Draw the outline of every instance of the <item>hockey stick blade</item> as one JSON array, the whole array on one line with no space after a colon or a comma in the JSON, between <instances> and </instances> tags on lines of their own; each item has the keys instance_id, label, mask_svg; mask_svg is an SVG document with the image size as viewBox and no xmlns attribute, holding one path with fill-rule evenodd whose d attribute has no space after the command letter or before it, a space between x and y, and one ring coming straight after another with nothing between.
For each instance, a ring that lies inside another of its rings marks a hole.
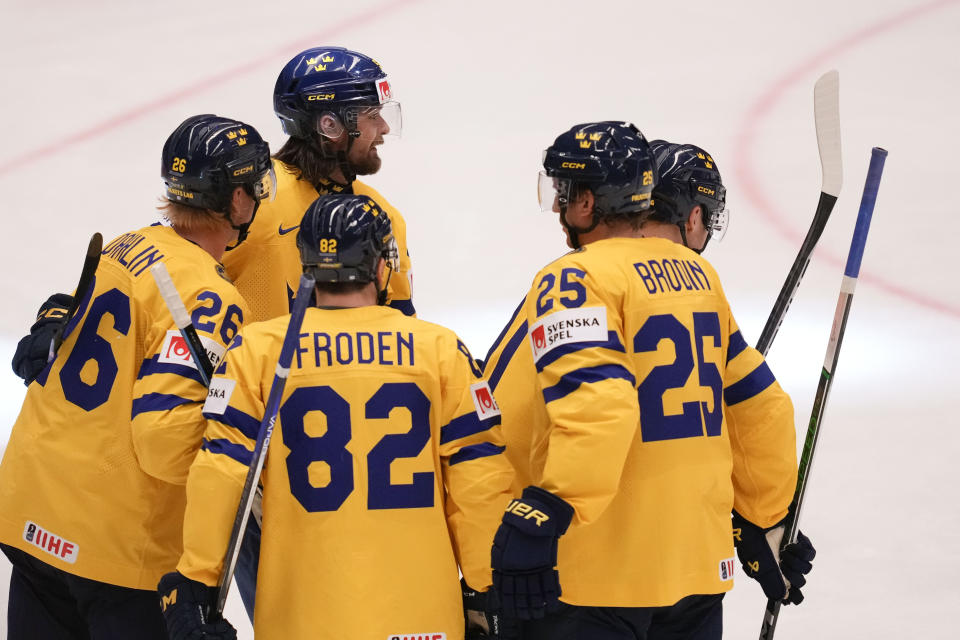
<instances>
[{"instance_id":1,"label":"hockey stick blade","mask_svg":"<svg viewBox=\"0 0 960 640\"><path fill-rule=\"evenodd\" d=\"M758 340L757 349L766 356L789 308L809 263L814 249L822 234L842 187L842 161L839 110L839 73L833 69L821 76L814 86L814 115L822 175L821 193L814 218Z\"/></svg>"},{"instance_id":2,"label":"hockey stick blade","mask_svg":"<svg viewBox=\"0 0 960 640\"><path fill-rule=\"evenodd\" d=\"M173 282L168 270L163 262L159 261L149 269L156 283L158 289L173 319L185 342L205 386L209 387L213 371L213 366L191 320L188 312Z\"/></svg>"},{"instance_id":3,"label":"hockey stick blade","mask_svg":"<svg viewBox=\"0 0 960 640\"><path fill-rule=\"evenodd\" d=\"M876 146L872 151L870 164L846 265L825 358L799 464L797 486L785 527L783 547L796 541L800 518L812 463L829 394L836 368L855 289L887 152ZM782 601L778 600L768 600L764 614L759 640L773 640Z\"/></svg>"},{"instance_id":4,"label":"hockey stick blade","mask_svg":"<svg viewBox=\"0 0 960 640\"><path fill-rule=\"evenodd\" d=\"M63 341L68 335L66 328L79 308L81 303L90 291L96 270L99 264L102 248L102 235L98 231L90 237L79 281L70 306L55 333L50 345L48 355L48 362L53 361Z\"/></svg>"},{"instance_id":5,"label":"hockey stick blade","mask_svg":"<svg viewBox=\"0 0 960 640\"><path fill-rule=\"evenodd\" d=\"M302 275L287 328L280 351L274 379L271 385L248 472L246 478L224 560L224 568L217 588L213 595L212 608L217 616L222 615L232 577L235 571L241 543L251 511L255 494L278 413L280 402L291 365L294 351L299 341L300 330L306 310L313 296L314 280L310 276Z\"/></svg>"}]
</instances>

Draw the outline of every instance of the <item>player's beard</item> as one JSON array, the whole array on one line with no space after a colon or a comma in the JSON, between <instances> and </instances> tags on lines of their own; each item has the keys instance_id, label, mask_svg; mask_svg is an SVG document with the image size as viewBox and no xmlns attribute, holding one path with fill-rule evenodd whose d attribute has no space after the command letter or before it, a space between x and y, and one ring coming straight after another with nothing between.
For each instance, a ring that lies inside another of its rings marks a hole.
<instances>
[{"instance_id":1,"label":"player's beard","mask_svg":"<svg viewBox=\"0 0 960 640\"><path fill-rule=\"evenodd\" d=\"M379 171L382 161L378 154L376 145L372 145L360 158L355 159L351 158L350 163L351 167L356 175L372 175Z\"/></svg>"}]
</instances>

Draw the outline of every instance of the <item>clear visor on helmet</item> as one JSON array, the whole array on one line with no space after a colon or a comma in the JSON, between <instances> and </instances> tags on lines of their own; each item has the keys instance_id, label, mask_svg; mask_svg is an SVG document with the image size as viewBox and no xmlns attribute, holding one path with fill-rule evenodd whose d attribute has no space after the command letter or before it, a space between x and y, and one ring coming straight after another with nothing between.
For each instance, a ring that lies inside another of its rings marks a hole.
<instances>
[{"instance_id":1,"label":"clear visor on helmet","mask_svg":"<svg viewBox=\"0 0 960 640\"><path fill-rule=\"evenodd\" d=\"M538 200L542 211L559 213L561 208L567 205L569 198L571 183L569 179L551 177L547 175L545 171L540 171L538 178Z\"/></svg>"},{"instance_id":2,"label":"clear visor on helmet","mask_svg":"<svg viewBox=\"0 0 960 640\"><path fill-rule=\"evenodd\" d=\"M397 242L392 234L384 239L384 245L383 257L386 261L386 265L391 271L395 272L399 271L399 254Z\"/></svg>"},{"instance_id":3,"label":"clear visor on helmet","mask_svg":"<svg viewBox=\"0 0 960 640\"><path fill-rule=\"evenodd\" d=\"M729 224L730 212L725 206L724 207L711 213L706 217L705 224L707 230L711 238L717 241L721 241L725 235Z\"/></svg>"},{"instance_id":4,"label":"clear visor on helmet","mask_svg":"<svg viewBox=\"0 0 960 640\"><path fill-rule=\"evenodd\" d=\"M270 168L261 174L259 178L249 184L252 197L259 201L267 200L273 202L276 196L276 178L274 170L271 163Z\"/></svg>"},{"instance_id":5,"label":"clear visor on helmet","mask_svg":"<svg viewBox=\"0 0 960 640\"><path fill-rule=\"evenodd\" d=\"M393 136L400 137L402 129L402 115L400 103L396 101L390 100L381 104L349 107L343 113L348 122L341 122L340 118L332 111L323 112L316 119L316 130L322 136L333 139L338 138L347 131L363 131L372 126L377 132L377 136Z\"/></svg>"}]
</instances>

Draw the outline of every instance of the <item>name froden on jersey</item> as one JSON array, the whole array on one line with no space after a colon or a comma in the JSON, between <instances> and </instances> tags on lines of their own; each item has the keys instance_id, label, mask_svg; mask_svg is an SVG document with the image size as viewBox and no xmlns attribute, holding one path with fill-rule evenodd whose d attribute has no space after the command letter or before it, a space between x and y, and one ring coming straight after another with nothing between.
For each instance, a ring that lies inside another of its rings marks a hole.
<instances>
[{"instance_id":1,"label":"name froden on jersey","mask_svg":"<svg viewBox=\"0 0 960 640\"><path fill-rule=\"evenodd\" d=\"M560 311L549 315L536 322L529 331L529 335L535 361L539 361L542 356L557 347L568 344L582 342L605 342L608 336L606 307L586 307Z\"/></svg>"}]
</instances>

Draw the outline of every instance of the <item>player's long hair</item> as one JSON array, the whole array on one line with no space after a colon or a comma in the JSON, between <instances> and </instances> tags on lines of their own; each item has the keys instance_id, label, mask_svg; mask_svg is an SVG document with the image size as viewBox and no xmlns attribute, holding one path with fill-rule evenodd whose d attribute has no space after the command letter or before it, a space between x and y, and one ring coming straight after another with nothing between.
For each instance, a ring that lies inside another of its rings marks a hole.
<instances>
[{"instance_id":1,"label":"player's long hair","mask_svg":"<svg viewBox=\"0 0 960 640\"><path fill-rule=\"evenodd\" d=\"M207 209L196 208L173 202L165 198L161 197L157 206L163 217L176 229L187 233L216 231L229 226L229 222L223 214L214 212Z\"/></svg>"},{"instance_id":2,"label":"player's long hair","mask_svg":"<svg viewBox=\"0 0 960 640\"><path fill-rule=\"evenodd\" d=\"M330 174L334 171L337 165L336 154L333 150L326 154L321 150L320 145L330 144L329 140L323 139L309 141L294 137L290 137L278 151L272 156L277 160L291 166L299 171L298 179L305 180L314 185L329 179Z\"/></svg>"}]
</instances>

